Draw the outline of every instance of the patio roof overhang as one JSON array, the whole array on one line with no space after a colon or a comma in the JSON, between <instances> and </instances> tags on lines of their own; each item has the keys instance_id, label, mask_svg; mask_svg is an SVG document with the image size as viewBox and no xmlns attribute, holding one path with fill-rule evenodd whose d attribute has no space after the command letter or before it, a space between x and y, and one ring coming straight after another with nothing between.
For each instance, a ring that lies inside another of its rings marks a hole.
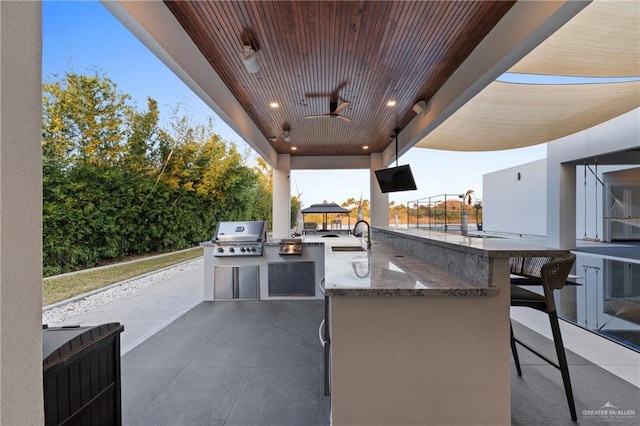
<instances>
[{"instance_id":1,"label":"patio roof overhang","mask_svg":"<svg viewBox=\"0 0 640 426\"><path fill-rule=\"evenodd\" d=\"M584 8L589 2L562 1L476 2L189 2L166 2L104 1L104 5L164 62L260 155L278 169L279 154L289 154L291 169L369 168L371 154L382 154L382 164L388 164L414 146L478 93ZM243 66L240 57L243 44L250 44L258 49L259 72L251 75ZM328 118L306 119L306 115L329 113L329 100L352 103L341 112L352 122ZM399 127L398 151L389 137ZM282 140L282 131L290 128L291 142ZM280 107L272 110L267 104L278 100ZM422 110L416 114L414 106L423 100ZM386 107L387 100L396 100L395 108ZM459 149L455 144L447 149Z\"/></svg>"}]
</instances>

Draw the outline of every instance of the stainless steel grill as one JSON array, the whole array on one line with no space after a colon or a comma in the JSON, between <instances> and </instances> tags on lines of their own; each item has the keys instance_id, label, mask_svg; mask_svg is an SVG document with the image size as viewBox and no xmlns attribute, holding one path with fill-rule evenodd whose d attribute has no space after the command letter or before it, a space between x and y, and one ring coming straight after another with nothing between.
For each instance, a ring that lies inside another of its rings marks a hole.
<instances>
[{"instance_id":1,"label":"stainless steel grill","mask_svg":"<svg viewBox=\"0 0 640 426\"><path fill-rule=\"evenodd\" d=\"M265 221L242 221L238 222L218 222L212 241L214 245L214 256L220 257L247 256L261 256L263 243L267 241L267 225Z\"/></svg>"}]
</instances>

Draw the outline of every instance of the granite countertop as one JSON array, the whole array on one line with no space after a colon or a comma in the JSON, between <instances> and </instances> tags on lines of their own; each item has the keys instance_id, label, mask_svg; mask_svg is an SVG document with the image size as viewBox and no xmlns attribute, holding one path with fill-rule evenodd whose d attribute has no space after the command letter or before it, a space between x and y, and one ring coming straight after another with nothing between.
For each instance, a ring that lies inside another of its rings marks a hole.
<instances>
[{"instance_id":1,"label":"granite countertop","mask_svg":"<svg viewBox=\"0 0 640 426\"><path fill-rule=\"evenodd\" d=\"M496 238L473 235L464 236L459 232L445 232L438 230L433 231L423 228L411 228L377 227L372 229L372 233L381 232L400 235L404 238L420 240L428 240L430 244L473 254L478 254L488 257L546 256L553 255L560 255L568 252L568 250L548 247L544 238Z\"/></svg>"},{"instance_id":2,"label":"granite countertop","mask_svg":"<svg viewBox=\"0 0 640 426\"><path fill-rule=\"evenodd\" d=\"M498 288L482 287L425 261L404 253L385 243L374 241L371 251L333 251L332 246L344 246L366 247L366 242L361 238L347 237L326 239L325 244L325 280L324 291L327 296L461 296L496 296L499 292Z\"/></svg>"}]
</instances>

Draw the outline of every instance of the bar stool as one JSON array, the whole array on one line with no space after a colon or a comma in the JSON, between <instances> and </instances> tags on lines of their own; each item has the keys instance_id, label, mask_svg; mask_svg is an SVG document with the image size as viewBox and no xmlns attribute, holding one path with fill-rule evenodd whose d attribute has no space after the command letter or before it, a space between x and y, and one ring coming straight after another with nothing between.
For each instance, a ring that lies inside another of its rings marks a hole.
<instances>
[{"instance_id":1,"label":"bar stool","mask_svg":"<svg viewBox=\"0 0 640 426\"><path fill-rule=\"evenodd\" d=\"M518 375L522 377L522 373L516 346L516 342L521 345L551 365L559 369L561 373L572 420L576 421L577 417L567 361L558 320L553 291L562 289L577 257L573 254L569 253L560 257L520 257L510 259L511 273L518 276L511 279L511 306L527 307L535 309L547 314L550 322L558 363L554 362L524 343L516 339L511 326L511 348ZM519 286L522 285L541 285L544 291L542 295Z\"/></svg>"}]
</instances>

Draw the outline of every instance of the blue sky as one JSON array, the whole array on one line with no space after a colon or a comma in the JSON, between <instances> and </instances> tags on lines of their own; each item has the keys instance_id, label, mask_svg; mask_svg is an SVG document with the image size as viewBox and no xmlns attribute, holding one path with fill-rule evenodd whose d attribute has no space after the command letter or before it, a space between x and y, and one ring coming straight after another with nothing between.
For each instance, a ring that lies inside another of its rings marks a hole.
<instances>
[{"instance_id":1,"label":"blue sky","mask_svg":"<svg viewBox=\"0 0 640 426\"><path fill-rule=\"evenodd\" d=\"M209 117L213 117L215 130L227 141L236 143L243 153L247 144L220 119L180 80L99 3L95 1L44 1L43 6L43 81L52 81L53 75L67 72L84 73L103 73L117 84L119 90L130 95L139 108L145 108L147 96L158 100L162 120L168 120L176 105L180 105L180 113L191 116L194 124L203 123ZM546 145L496 152L462 153L414 148L399 159L399 164L410 164L419 190L389 194L389 200L401 203L441 194L457 194L473 188L478 198L482 198L482 175L491 172L541 159L546 157ZM304 206L326 200L341 203L350 198L369 197L369 174L367 170L329 171L295 171L291 172L291 191L294 196L299 190Z\"/></svg>"}]
</instances>

